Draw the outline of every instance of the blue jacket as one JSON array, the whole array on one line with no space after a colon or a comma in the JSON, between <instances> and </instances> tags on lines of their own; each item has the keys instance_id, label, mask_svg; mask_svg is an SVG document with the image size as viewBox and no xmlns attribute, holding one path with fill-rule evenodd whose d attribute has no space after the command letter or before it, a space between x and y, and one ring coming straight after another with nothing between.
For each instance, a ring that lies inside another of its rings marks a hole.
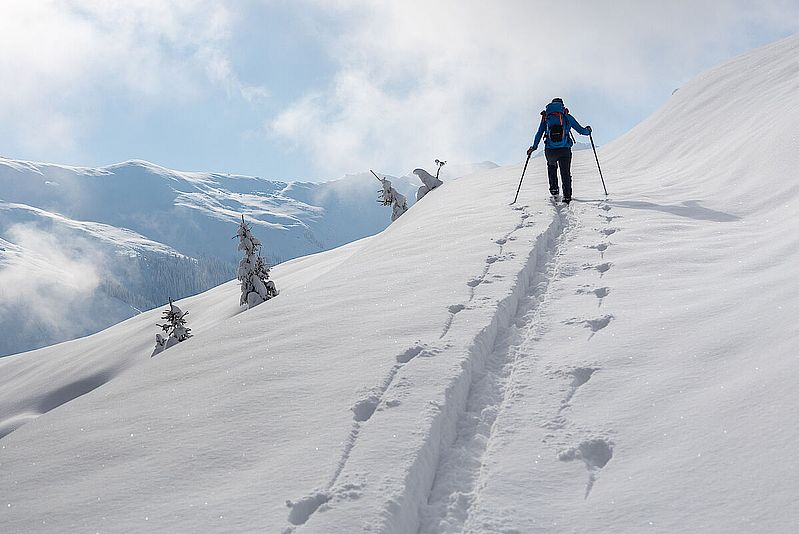
<instances>
[{"instance_id":1,"label":"blue jacket","mask_svg":"<svg viewBox=\"0 0 799 534\"><path fill-rule=\"evenodd\" d=\"M590 131L579 124L575 118L569 114L567 109L560 103L555 102L548 104L544 112L542 112L542 119L534 140L533 146L533 150L537 149L541 139L546 130L546 112L559 112L566 113L566 122L563 141L557 143L550 140L548 136L545 140L545 148L559 148L572 147L574 143L570 134L572 128L579 133L583 135L589 135Z\"/></svg>"}]
</instances>

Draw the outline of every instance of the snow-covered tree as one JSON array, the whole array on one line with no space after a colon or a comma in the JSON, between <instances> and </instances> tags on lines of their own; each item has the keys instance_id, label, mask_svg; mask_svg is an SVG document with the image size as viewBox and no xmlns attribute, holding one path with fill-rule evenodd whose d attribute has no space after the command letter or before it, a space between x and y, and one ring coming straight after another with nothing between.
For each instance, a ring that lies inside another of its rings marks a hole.
<instances>
[{"instance_id":1,"label":"snow-covered tree","mask_svg":"<svg viewBox=\"0 0 799 534\"><path fill-rule=\"evenodd\" d=\"M395 221L408 210L407 201L406 197L398 192L387 179L378 177L374 171L371 171L381 183L383 188L379 193L378 203L379 202L386 206L392 205L392 222Z\"/></svg>"},{"instance_id":2,"label":"snow-covered tree","mask_svg":"<svg viewBox=\"0 0 799 534\"><path fill-rule=\"evenodd\" d=\"M242 214L242 220L238 230L239 245L238 249L244 252L244 256L240 262L238 270L238 278L241 283L241 295L240 304L251 308L279 294L274 283L269 280L269 267L260 255L259 250L263 244L252 234L251 226L245 222Z\"/></svg>"},{"instance_id":3,"label":"snow-covered tree","mask_svg":"<svg viewBox=\"0 0 799 534\"><path fill-rule=\"evenodd\" d=\"M156 334L156 345L151 357L156 355L170 347L191 337L190 328L186 327L186 315L188 315L188 311L184 312L176 305L170 299L169 303L170 307L162 313L163 324L157 324L162 330L166 338L161 334Z\"/></svg>"},{"instance_id":4,"label":"snow-covered tree","mask_svg":"<svg viewBox=\"0 0 799 534\"><path fill-rule=\"evenodd\" d=\"M443 184L443 183L439 178L440 168L447 163L436 158L435 162L438 168L435 176L433 176L425 170L420 168L415 169L413 173L422 181L423 185L418 189L416 197L417 202L423 198L430 191Z\"/></svg>"}]
</instances>

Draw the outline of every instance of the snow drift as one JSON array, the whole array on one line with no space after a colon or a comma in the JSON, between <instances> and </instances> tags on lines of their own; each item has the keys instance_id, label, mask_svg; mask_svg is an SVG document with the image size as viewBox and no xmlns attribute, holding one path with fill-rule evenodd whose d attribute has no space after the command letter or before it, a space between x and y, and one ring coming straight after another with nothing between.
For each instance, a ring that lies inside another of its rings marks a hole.
<instances>
[{"instance_id":1,"label":"snow drift","mask_svg":"<svg viewBox=\"0 0 799 534\"><path fill-rule=\"evenodd\" d=\"M792 532L799 519L794 481L799 471L794 453L799 435L792 418L799 408L795 319L799 306L797 213L799 156L794 124L799 122L799 36L738 57L685 85L652 117L600 152L612 197L604 200L591 153L574 154L575 200L569 208L549 205L543 164L531 166L517 206L509 206L522 166L495 169L445 182L379 235L330 251L280 264L270 274L282 290L279 297L239 314L237 285L230 283L178 303L191 312L193 337L150 360L155 309L88 338L0 360L0 521L8 531L43 532L92 531L443 532ZM766 117L768 127L758 128L752 117Z\"/></svg>"}]
</instances>

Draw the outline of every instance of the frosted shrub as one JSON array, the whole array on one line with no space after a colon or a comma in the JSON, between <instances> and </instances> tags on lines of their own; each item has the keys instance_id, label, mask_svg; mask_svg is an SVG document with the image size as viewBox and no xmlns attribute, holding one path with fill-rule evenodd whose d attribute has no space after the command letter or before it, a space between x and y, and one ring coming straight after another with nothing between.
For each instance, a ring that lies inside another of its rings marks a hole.
<instances>
[{"instance_id":1,"label":"frosted shrub","mask_svg":"<svg viewBox=\"0 0 799 534\"><path fill-rule=\"evenodd\" d=\"M269 267L260 255L259 250L263 244L253 235L249 224L245 223L243 215L238 231L239 244L238 249L244 252L244 256L240 262L238 270L238 279L241 283L241 294L240 305L245 305L250 308L272 298L278 294L275 284L269 280Z\"/></svg>"},{"instance_id":2,"label":"frosted shrub","mask_svg":"<svg viewBox=\"0 0 799 534\"><path fill-rule=\"evenodd\" d=\"M162 330L164 335L160 334L156 334L156 345L151 357L191 337L190 328L186 327L186 315L188 315L188 311L183 312L170 298L169 305L169 309L165 310L162 315L163 324L157 324Z\"/></svg>"},{"instance_id":3,"label":"frosted shrub","mask_svg":"<svg viewBox=\"0 0 799 534\"><path fill-rule=\"evenodd\" d=\"M392 185L388 179L378 177L373 171L371 171L381 183L383 187L379 194L378 202L379 202L386 206L391 205L392 207L392 222L395 221L408 210L407 201L406 197L398 192Z\"/></svg>"}]
</instances>

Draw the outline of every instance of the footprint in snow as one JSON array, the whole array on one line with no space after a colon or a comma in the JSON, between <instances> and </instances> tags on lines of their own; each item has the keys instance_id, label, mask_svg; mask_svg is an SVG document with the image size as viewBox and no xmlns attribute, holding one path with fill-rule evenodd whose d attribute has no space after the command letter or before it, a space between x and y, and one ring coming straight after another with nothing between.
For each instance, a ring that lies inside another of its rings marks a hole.
<instances>
[{"instance_id":1,"label":"footprint in snow","mask_svg":"<svg viewBox=\"0 0 799 534\"><path fill-rule=\"evenodd\" d=\"M599 306L602 306L602 301L611 291L609 287L592 288L589 286L582 286L576 293L585 295L592 294L599 299Z\"/></svg>"},{"instance_id":2,"label":"footprint in snow","mask_svg":"<svg viewBox=\"0 0 799 534\"><path fill-rule=\"evenodd\" d=\"M611 321L615 317L612 315L605 315L605 316L593 319L583 321L583 323L595 333L607 327Z\"/></svg>"},{"instance_id":3,"label":"footprint in snow","mask_svg":"<svg viewBox=\"0 0 799 534\"><path fill-rule=\"evenodd\" d=\"M462 304L458 304L454 305L451 305L448 307L449 315L446 321L443 329L441 335L440 333L439 339L442 339L449 331L455 318L456 314L464 310L466 306Z\"/></svg>"},{"instance_id":4,"label":"footprint in snow","mask_svg":"<svg viewBox=\"0 0 799 534\"><path fill-rule=\"evenodd\" d=\"M600 273L600 277L609 270L613 264L610 262L606 262L601 264L596 265L590 264L585 264L582 269L589 270L593 269Z\"/></svg>"},{"instance_id":5,"label":"footprint in snow","mask_svg":"<svg viewBox=\"0 0 799 534\"><path fill-rule=\"evenodd\" d=\"M381 395L375 392L369 396L356 402L352 407L352 411L354 415L354 420L357 422L364 422L369 420L377 409L381 399Z\"/></svg>"},{"instance_id":6,"label":"footprint in snow","mask_svg":"<svg viewBox=\"0 0 799 534\"><path fill-rule=\"evenodd\" d=\"M592 293L594 293L596 297L600 299L600 300L606 297L611 292L610 288L606 287L600 287L602 288L597 288L592 291Z\"/></svg>"},{"instance_id":7,"label":"footprint in snow","mask_svg":"<svg viewBox=\"0 0 799 534\"><path fill-rule=\"evenodd\" d=\"M558 454L559 460L565 462L573 461L578 459L584 462L589 473L589 479L586 487L585 498L587 499L596 481L596 476L599 471L606 466L613 456L613 442L600 438L582 441L578 446L565 450Z\"/></svg>"},{"instance_id":8,"label":"footprint in snow","mask_svg":"<svg viewBox=\"0 0 799 534\"><path fill-rule=\"evenodd\" d=\"M591 329L592 333L589 339L599 331L607 327L614 318L614 315L606 315L601 317L587 320L573 319L567 321L563 324L572 325L576 325L581 324L587 328Z\"/></svg>"},{"instance_id":9,"label":"footprint in snow","mask_svg":"<svg viewBox=\"0 0 799 534\"><path fill-rule=\"evenodd\" d=\"M391 388L400 369L406 364L415 358L427 352L429 357L438 352L438 349L430 350L423 343L412 347L404 351L396 356L397 364L393 366L390 372L382 384L376 386L364 393L361 399L352 406L353 418L356 423L362 423L370 420L380 405L387 391Z\"/></svg>"},{"instance_id":10,"label":"footprint in snow","mask_svg":"<svg viewBox=\"0 0 799 534\"><path fill-rule=\"evenodd\" d=\"M321 506L329 501L331 497L327 493L317 492L298 501L294 502L290 500L286 500L286 506L290 508L289 519L290 524L299 526L305 524L308 520L317 510Z\"/></svg>"},{"instance_id":11,"label":"footprint in snow","mask_svg":"<svg viewBox=\"0 0 799 534\"><path fill-rule=\"evenodd\" d=\"M561 404L556 421L559 419L563 419L563 411L570 406L570 402L580 387L586 384L599 369L594 367L578 367L564 373L562 371L558 373L567 377L571 377L572 381L569 385L569 389Z\"/></svg>"},{"instance_id":12,"label":"footprint in snow","mask_svg":"<svg viewBox=\"0 0 799 534\"><path fill-rule=\"evenodd\" d=\"M569 374L572 374L573 380L571 386L575 390L588 382L596 371L598 371L598 368L584 367L580 367L572 370Z\"/></svg>"},{"instance_id":13,"label":"footprint in snow","mask_svg":"<svg viewBox=\"0 0 799 534\"><path fill-rule=\"evenodd\" d=\"M398 355L397 355L396 359L397 363L401 364L405 364L409 362L421 354L425 348L423 345L418 345L409 349Z\"/></svg>"},{"instance_id":14,"label":"footprint in snow","mask_svg":"<svg viewBox=\"0 0 799 534\"><path fill-rule=\"evenodd\" d=\"M600 233L606 236L608 236L612 235L618 231L620 230L618 228L614 228L610 227L612 228L607 228L600 230Z\"/></svg>"},{"instance_id":15,"label":"footprint in snow","mask_svg":"<svg viewBox=\"0 0 799 534\"><path fill-rule=\"evenodd\" d=\"M612 243L598 243L598 244L587 246L587 248L593 249L598 251L600 254L600 259L604 259L604 252L608 249L611 244Z\"/></svg>"},{"instance_id":16,"label":"footprint in snow","mask_svg":"<svg viewBox=\"0 0 799 534\"><path fill-rule=\"evenodd\" d=\"M462 304L458 304L456 305L452 305L448 307L448 309L449 313L453 314L453 315L458 313L466 308L466 306Z\"/></svg>"}]
</instances>

